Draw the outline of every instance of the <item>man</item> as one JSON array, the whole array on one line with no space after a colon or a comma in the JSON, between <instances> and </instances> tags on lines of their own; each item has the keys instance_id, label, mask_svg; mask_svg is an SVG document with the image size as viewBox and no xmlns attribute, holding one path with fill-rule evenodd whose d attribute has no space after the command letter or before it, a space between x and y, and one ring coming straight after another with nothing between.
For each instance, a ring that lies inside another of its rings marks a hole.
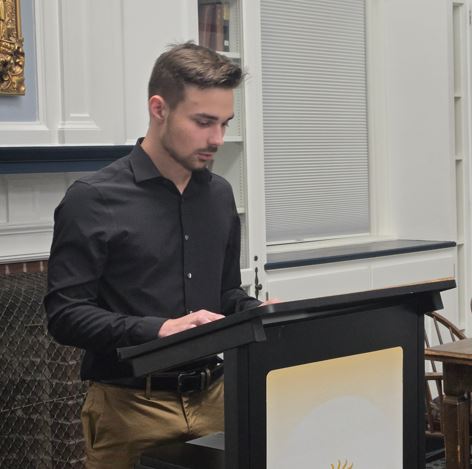
<instances>
[{"instance_id":1,"label":"man","mask_svg":"<svg viewBox=\"0 0 472 469\"><path fill-rule=\"evenodd\" d=\"M173 440L185 440L223 429L222 366L216 357L190 364L178 378L180 370L153 376L147 389L145 379L131 378L125 366L116 360L115 348L142 343L158 337L163 337L219 319L228 314L261 304L240 289L240 225L231 188L223 178L210 173L207 167L222 144L226 127L233 117L233 90L242 80L241 68L212 50L190 43L172 47L156 60L149 83L149 127L144 139L140 139L130 154L107 167L74 183L56 210L54 236L49 264L49 289L45 301L50 333L61 343L86 349L80 376L92 382L82 412L88 468L129 468L145 447ZM202 373L209 378L202 390Z\"/></svg>"}]
</instances>

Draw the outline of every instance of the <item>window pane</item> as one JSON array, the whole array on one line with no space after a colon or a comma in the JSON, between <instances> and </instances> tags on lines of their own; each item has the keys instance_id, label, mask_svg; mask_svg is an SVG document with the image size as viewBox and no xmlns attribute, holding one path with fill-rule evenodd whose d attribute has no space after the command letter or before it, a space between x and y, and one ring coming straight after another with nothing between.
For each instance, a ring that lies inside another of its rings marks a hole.
<instances>
[{"instance_id":1,"label":"window pane","mask_svg":"<svg viewBox=\"0 0 472 469\"><path fill-rule=\"evenodd\" d=\"M365 16L365 0L331 0L303 1L261 0L265 168L265 181L268 242L285 242L368 233L369 229L368 151Z\"/></svg>"}]
</instances>

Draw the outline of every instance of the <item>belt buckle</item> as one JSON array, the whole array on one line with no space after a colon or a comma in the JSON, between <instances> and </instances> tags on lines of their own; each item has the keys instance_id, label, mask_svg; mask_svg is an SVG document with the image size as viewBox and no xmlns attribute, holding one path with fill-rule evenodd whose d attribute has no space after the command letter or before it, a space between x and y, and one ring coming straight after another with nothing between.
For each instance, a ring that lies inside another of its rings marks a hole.
<instances>
[{"instance_id":1,"label":"belt buckle","mask_svg":"<svg viewBox=\"0 0 472 469\"><path fill-rule=\"evenodd\" d=\"M211 382L211 374L210 369L207 367L200 371L196 371L182 372L178 374L177 379L177 392L181 394L207 390ZM188 390L185 389L185 379L188 377L192 377L198 379L199 374L199 386Z\"/></svg>"},{"instance_id":2,"label":"belt buckle","mask_svg":"<svg viewBox=\"0 0 472 469\"><path fill-rule=\"evenodd\" d=\"M209 368L205 367L200 373L201 385L201 391L207 390L209 387L211 383L211 373Z\"/></svg>"}]
</instances>

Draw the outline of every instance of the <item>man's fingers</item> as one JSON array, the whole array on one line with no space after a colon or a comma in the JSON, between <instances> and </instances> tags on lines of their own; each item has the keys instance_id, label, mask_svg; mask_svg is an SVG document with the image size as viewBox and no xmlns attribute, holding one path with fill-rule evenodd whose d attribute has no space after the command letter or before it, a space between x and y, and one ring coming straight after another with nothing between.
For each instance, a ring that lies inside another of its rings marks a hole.
<instances>
[{"instance_id":1,"label":"man's fingers","mask_svg":"<svg viewBox=\"0 0 472 469\"><path fill-rule=\"evenodd\" d=\"M200 310L176 319L170 319L164 322L158 334L159 337L164 337L192 328L224 318L223 315L205 310Z\"/></svg>"},{"instance_id":2,"label":"man's fingers","mask_svg":"<svg viewBox=\"0 0 472 469\"><path fill-rule=\"evenodd\" d=\"M199 310L187 316L193 324L198 325L206 324L213 321L221 319L224 317L223 315L204 310Z\"/></svg>"}]
</instances>

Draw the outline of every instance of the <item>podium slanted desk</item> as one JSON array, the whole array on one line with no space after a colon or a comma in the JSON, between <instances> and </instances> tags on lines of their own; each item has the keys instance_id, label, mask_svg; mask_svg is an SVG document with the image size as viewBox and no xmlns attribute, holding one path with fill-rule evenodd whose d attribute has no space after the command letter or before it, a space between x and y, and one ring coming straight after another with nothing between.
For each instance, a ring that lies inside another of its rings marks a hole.
<instances>
[{"instance_id":1,"label":"podium slanted desk","mask_svg":"<svg viewBox=\"0 0 472 469\"><path fill-rule=\"evenodd\" d=\"M198 455L211 458L207 469L285 469L289 468L418 469L424 466L424 313L442 308L440 292L455 287L453 279L337 296L269 305L240 313L200 327L138 346L118 350L120 358L128 362L137 377L225 351L225 450L186 444L160 448L143 455L137 468L172 468L199 469L203 467Z\"/></svg>"}]
</instances>

